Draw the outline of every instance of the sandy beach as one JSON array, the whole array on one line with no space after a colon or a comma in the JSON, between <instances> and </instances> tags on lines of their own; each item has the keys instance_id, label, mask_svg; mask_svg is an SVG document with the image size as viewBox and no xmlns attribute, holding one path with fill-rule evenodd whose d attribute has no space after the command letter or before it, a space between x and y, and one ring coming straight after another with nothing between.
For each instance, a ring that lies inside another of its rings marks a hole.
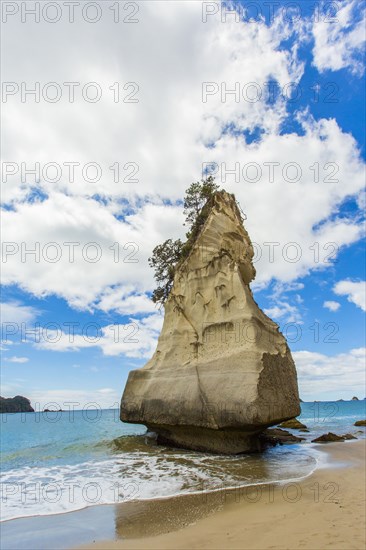
<instances>
[{"instance_id":1,"label":"sandy beach","mask_svg":"<svg viewBox=\"0 0 366 550\"><path fill-rule=\"evenodd\" d=\"M366 0L145 0L1 1L3 148L0 203L1 212L0 391L0 550L366 550L366 276L365 251L366 87L365 44Z\"/></svg>"},{"instance_id":2,"label":"sandy beach","mask_svg":"<svg viewBox=\"0 0 366 550\"><path fill-rule=\"evenodd\" d=\"M116 513L116 538L123 535L126 539L110 540L84 545L79 549L107 550L128 549L245 549L252 550L279 549L365 549L365 458L366 440L351 442L327 444L318 448L325 454L325 463L303 481L281 484L264 485L260 488L236 489L210 495L204 500L203 495L186 498L164 499L160 501L151 501L140 508L137 514L138 521L129 521L125 515L118 517L118 506Z\"/></svg>"}]
</instances>

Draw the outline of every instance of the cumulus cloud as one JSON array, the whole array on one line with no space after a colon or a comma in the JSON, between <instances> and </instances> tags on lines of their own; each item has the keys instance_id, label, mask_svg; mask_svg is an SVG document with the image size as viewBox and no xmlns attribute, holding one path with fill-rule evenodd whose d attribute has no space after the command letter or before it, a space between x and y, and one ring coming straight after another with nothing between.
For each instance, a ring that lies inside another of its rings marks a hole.
<instances>
[{"instance_id":1,"label":"cumulus cloud","mask_svg":"<svg viewBox=\"0 0 366 550\"><path fill-rule=\"evenodd\" d=\"M21 100L21 93L8 97L4 109L5 160L16 163L17 173L4 184L3 199L8 208L3 213L3 227L6 238L3 283L16 285L38 297L54 295L64 298L73 308L146 314L155 312L147 296L155 284L147 260L154 246L168 238L184 238L182 206L178 202L190 182L200 178L203 163L213 167L219 184L235 194L247 216L246 226L255 245L257 276L256 284L265 286L273 279L289 283L315 269L330 268L340 249L358 240L362 231L359 217L336 216L344 199L358 195L363 186L363 165L356 141L333 120L313 120L307 112L297 113L302 135L282 132L287 115L286 97L280 96L273 102L266 101L267 83L274 80L282 90L289 82L299 82L305 70L295 47L284 48L282 43L292 32L305 33L279 18L269 27L262 20L238 23L231 17L223 24L219 16L202 23L202 6L199 2L145 3L141 7L140 24L124 25L122 33L106 16L96 25L73 26L68 23L25 25L13 17L4 28L3 47L9 53L4 60L3 79L20 83L79 82L74 103L68 103L65 88L59 102ZM110 87L119 81L122 94L125 81L138 83L138 103L117 102ZM80 92L84 83L96 81L103 91L100 102L87 103ZM49 162L57 162L63 171L56 181L42 169ZM98 163L102 171L99 179L82 173L88 162ZM40 178L22 173L22 165L33 168L36 161L40 163ZM20 55L20 44L25 42L32 59L32 70L27 55ZM73 180L64 162L78 162ZM260 138L249 144L245 133L259 131ZM121 171L116 181L115 162ZM24 256L26 248L38 251ZM108 35L110 40L101 42L99 37ZM80 47L80 28L84 39ZM52 59L48 54L52 43Z\"/></svg>"},{"instance_id":2,"label":"cumulus cloud","mask_svg":"<svg viewBox=\"0 0 366 550\"><path fill-rule=\"evenodd\" d=\"M77 351L88 348L95 347L100 348L105 356L119 356L123 355L132 358L150 358L155 350L157 339L161 329L163 320L163 316L158 313L156 313L141 319L135 319L131 318L129 323L109 325L102 327L97 334L89 334L88 330L80 334L76 334L71 331L67 332L61 331L39 329L35 338L35 345L38 349L62 352ZM92 367L93 371L97 371L97 367Z\"/></svg>"},{"instance_id":3,"label":"cumulus cloud","mask_svg":"<svg viewBox=\"0 0 366 550\"><path fill-rule=\"evenodd\" d=\"M281 88L301 77L304 68L293 52L279 48L281 41L288 33L285 24L268 27L262 22L240 23L230 20L224 25L218 17L202 23L202 5L194 2L157 3L143 5L139 24L123 26L123 31L106 17L97 25L82 26L84 47L80 47L80 27L61 21L56 25L38 23L36 34L32 25L25 25L13 18L4 29L4 47L8 53L4 61L4 77L8 81L32 83L38 81L43 85L49 82L80 82L74 103L69 103L65 87L60 101L54 103L28 100L22 103L17 95L8 97L4 112L4 130L8 136L4 157L11 161L33 165L38 160L42 165L55 160L63 168L61 180L49 182L47 177L40 178L43 189L48 192L67 189L68 194L125 196L160 194L167 197L180 198L188 182L197 178L207 145L215 141L230 124L245 129L260 126L268 133L278 128L287 110L282 100L271 105L264 101L252 102L245 99L245 90L240 89L241 100L222 101L221 92L222 85L229 90L238 82L245 84L253 82L262 90L269 79L276 80ZM3 191L6 200L20 199L38 179L32 175L25 177L24 186L13 185L21 176L20 168L14 178L10 178ZM89 103L82 98L83 85L92 81L98 83L102 91L101 101ZM102 178L94 182L82 175L82 166L91 161L99 163L102 169ZM138 103L127 103L123 84L134 81L139 88L137 95ZM31 43L33 66L30 72L27 56L19 56L19 39ZM204 101L202 95L203 84L214 82L219 88ZM71 181L63 162L80 161L81 166L75 168L75 179ZM121 179L115 184L114 172L108 168L116 162L121 164ZM137 176L129 178L130 169L122 169L128 162L135 162L139 168ZM115 104L115 93L109 89L116 82L120 83L121 100ZM45 46L51 42L53 47L53 58L45 54ZM72 55L77 44L79 53L77 57ZM108 41L99 41L102 35L110 37ZM130 183L137 177L139 184Z\"/></svg>"},{"instance_id":4,"label":"cumulus cloud","mask_svg":"<svg viewBox=\"0 0 366 550\"><path fill-rule=\"evenodd\" d=\"M269 308L265 308L264 311L270 318L288 323L296 323L301 324L302 322L300 313L297 307L288 303L283 301L279 301L277 305Z\"/></svg>"},{"instance_id":5,"label":"cumulus cloud","mask_svg":"<svg viewBox=\"0 0 366 550\"><path fill-rule=\"evenodd\" d=\"M108 288L102 295L100 300L97 305L98 308L104 311L108 312L113 310L122 315L127 315L152 313L156 312L157 307L147 295L143 294L138 295L134 294L129 294L129 292L133 292L134 287L125 287L121 286L116 288Z\"/></svg>"},{"instance_id":6,"label":"cumulus cloud","mask_svg":"<svg viewBox=\"0 0 366 550\"><path fill-rule=\"evenodd\" d=\"M335 301L331 301L331 300L329 301L324 301L323 306L325 308L329 310L329 311L336 312L340 307L340 303Z\"/></svg>"},{"instance_id":7,"label":"cumulus cloud","mask_svg":"<svg viewBox=\"0 0 366 550\"><path fill-rule=\"evenodd\" d=\"M36 308L30 306L26 306L17 301L1 302L0 305L0 316L2 324L11 323L17 324L26 323L32 323L37 316L39 312ZM6 284L4 280L3 283Z\"/></svg>"},{"instance_id":8,"label":"cumulus cloud","mask_svg":"<svg viewBox=\"0 0 366 550\"><path fill-rule=\"evenodd\" d=\"M344 353L332 356L308 351L301 351L293 352L293 355L297 369L299 382L300 394L303 398L316 399L329 399L329 400L341 398L350 399L355 395L363 398L365 395L359 395L360 389L365 387L365 348L357 348Z\"/></svg>"},{"instance_id":9,"label":"cumulus cloud","mask_svg":"<svg viewBox=\"0 0 366 550\"><path fill-rule=\"evenodd\" d=\"M313 26L314 46L313 50L314 64L320 72L327 70L337 71L343 68L347 68L356 75L360 75L364 72L363 53L365 42L365 22L366 8L357 0L343 0L342 2L323 4L323 6L328 6L327 11L327 16L323 16L320 21L316 21Z\"/></svg>"},{"instance_id":10,"label":"cumulus cloud","mask_svg":"<svg viewBox=\"0 0 366 550\"><path fill-rule=\"evenodd\" d=\"M366 311L366 281L361 281L343 280L336 283L332 290L338 295L347 296L348 301L353 303L364 311Z\"/></svg>"},{"instance_id":11,"label":"cumulus cloud","mask_svg":"<svg viewBox=\"0 0 366 550\"><path fill-rule=\"evenodd\" d=\"M136 310L138 301L143 310L148 310L147 299L142 296L138 298L134 294L151 289L153 284L152 272L147 265L147 260L154 246L160 242L169 233L173 236L183 232L183 214L181 208L147 204L139 210L139 215L131 215L122 220L117 219L109 209L97 201L84 197L72 197L55 192L48 200L42 202L18 204L16 210L3 212L2 218L5 233L10 236L3 244L3 284L17 284L23 289L39 297L53 294L66 299L71 306L81 308L100 305L104 311L108 303L112 309L126 310L128 304Z\"/></svg>"}]
</instances>

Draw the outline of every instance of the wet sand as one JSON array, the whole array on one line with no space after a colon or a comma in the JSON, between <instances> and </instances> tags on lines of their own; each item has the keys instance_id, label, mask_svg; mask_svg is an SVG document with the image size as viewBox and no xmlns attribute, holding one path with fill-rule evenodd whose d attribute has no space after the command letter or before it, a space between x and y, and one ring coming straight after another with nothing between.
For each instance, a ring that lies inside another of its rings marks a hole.
<instances>
[{"instance_id":1,"label":"wet sand","mask_svg":"<svg viewBox=\"0 0 366 550\"><path fill-rule=\"evenodd\" d=\"M79 548L94 550L139 549L219 549L262 550L273 549L284 550L303 549L322 550L327 548L338 549L365 549L365 462L366 440L362 440L328 444L316 446L324 458L324 464L306 478L297 482L278 483L205 493L191 494L170 498L122 503L115 505L100 505L69 513L16 519L1 523L1 547L5 550L42 550Z\"/></svg>"},{"instance_id":2,"label":"wet sand","mask_svg":"<svg viewBox=\"0 0 366 550\"><path fill-rule=\"evenodd\" d=\"M327 444L318 448L326 453L327 463L302 481L282 484L275 484L220 492L208 495L197 495L131 504L129 510L122 506L115 506L115 538L85 545L79 548L99 550L136 549L215 549L265 550L322 549L365 549L365 489L366 485L365 466L366 439L361 441Z\"/></svg>"}]
</instances>

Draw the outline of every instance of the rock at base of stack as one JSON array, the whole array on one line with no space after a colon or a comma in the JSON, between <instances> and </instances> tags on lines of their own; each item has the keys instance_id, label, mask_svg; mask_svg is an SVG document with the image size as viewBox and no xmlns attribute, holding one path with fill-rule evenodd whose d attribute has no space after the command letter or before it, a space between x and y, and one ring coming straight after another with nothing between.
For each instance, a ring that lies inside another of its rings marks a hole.
<instances>
[{"instance_id":1,"label":"rock at base of stack","mask_svg":"<svg viewBox=\"0 0 366 550\"><path fill-rule=\"evenodd\" d=\"M259 435L267 427L300 415L300 406L295 365L284 337L278 330L278 326L263 313L254 300L249 285L256 274L252 263L253 249L233 196L221 190L215 194L209 215L189 255L176 271L173 287L165 306L164 323L153 358L141 369L130 372L121 403L121 421L142 424L158 434L158 441L189 449L229 454L260 450Z\"/></svg>"}]
</instances>

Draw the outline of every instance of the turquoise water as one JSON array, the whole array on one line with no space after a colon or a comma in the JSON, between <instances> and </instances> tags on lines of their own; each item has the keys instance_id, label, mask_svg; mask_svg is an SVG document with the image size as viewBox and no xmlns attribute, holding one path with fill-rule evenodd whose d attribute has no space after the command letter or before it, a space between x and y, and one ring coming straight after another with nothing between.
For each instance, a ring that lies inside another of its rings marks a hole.
<instances>
[{"instance_id":1,"label":"turquoise water","mask_svg":"<svg viewBox=\"0 0 366 550\"><path fill-rule=\"evenodd\" d=\"M260 455L243 455L231 457L192 452L157 446L152 438L147 436L145 427L120 423L118 410L78 411L47 413L7 414L0 415L1 430L2 472L1 478L2 520L28 516L67 512L98 504L122 502L133 499L148 499L184 493L279 480L296 479L308 474L316 467L317 453L313 445L308 443L315 437L325 432L332 431L339 434L349 432L364 438L365 428L355 428L354 422L366 416L366 401L351 401L347 402L323 402L301 403L302 411L300 418L311 430L303 444L272 448Z\"/></svg>"}]
</instances>

